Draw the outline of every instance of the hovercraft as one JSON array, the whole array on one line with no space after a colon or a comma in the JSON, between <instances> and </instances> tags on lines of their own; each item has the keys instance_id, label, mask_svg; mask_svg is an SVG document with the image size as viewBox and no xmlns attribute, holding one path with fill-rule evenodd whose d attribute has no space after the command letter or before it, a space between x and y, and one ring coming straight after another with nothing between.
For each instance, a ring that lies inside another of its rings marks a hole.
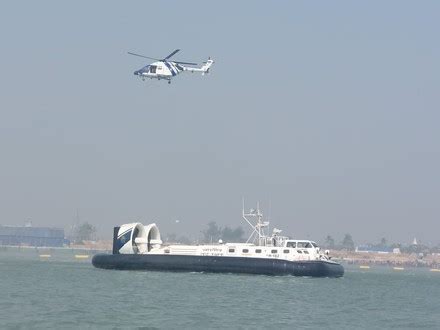
<instances>
[{"instance_id":1,"label":"hovercraft","mask_svg":"<svg viewBox=\"0 0 440 330\"><path fill-rule=\"evenodd\" d=\"M263 220L263 215L257 205L257 209L252 209L247 213L243 212L242 217L252 228L252 233L246 243L225 243L221 240L216 244L192 245L166 244L162 242L160 232L156 224L144 225L140 223L125 224L114 228L113 247L113 254L98 254L93 257L92 262L95 267L104 269L158 271L192 272L233 273L277 275L285 275L319 277L341 277L345 273L342 265L332 260L328 251L322 252L320 248L313 240L299 240L280 235L281 230L274 228L270 236L265 235L264 231L270 223Z\"/></svg>"}]
</instances>

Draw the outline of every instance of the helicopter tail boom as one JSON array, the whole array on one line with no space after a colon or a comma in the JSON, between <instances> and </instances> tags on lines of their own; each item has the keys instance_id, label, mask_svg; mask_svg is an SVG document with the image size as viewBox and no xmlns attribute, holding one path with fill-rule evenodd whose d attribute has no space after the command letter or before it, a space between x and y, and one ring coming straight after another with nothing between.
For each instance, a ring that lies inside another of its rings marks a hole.
<instances>
[{"instance_id":1,"label":"helicopter tail boom","mask_svg":"<svg viewBox=\"0 0 440 330\"><path fill-rule=\"evenodd\" d=\"M186 67L184 67L185 72L186 71L195 72L201 72L203 76L204 75L208 73L210 68L214 62L213 60L209 58L200 68Z\"/></svg>"}]
</instances>

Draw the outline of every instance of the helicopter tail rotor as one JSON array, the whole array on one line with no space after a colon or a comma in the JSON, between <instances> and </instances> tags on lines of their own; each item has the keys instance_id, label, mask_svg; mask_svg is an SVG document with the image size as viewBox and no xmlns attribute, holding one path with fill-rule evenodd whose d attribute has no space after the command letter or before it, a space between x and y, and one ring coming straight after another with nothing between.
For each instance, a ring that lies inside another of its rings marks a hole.
<instances>
[{"instance_id":1,"label":"helicopter tail rotor","mask_svg":"<svg viewBox=\"0 0 440 330\"><path fill-rule=\"evenodd\" d=\"M206 62L204 62L204 63L202 67L201 66L202 74L203 75L208 74L209 72L210 67L211 67L214 62L211 58L210 56Z\"/></svg>"}]
</instances>

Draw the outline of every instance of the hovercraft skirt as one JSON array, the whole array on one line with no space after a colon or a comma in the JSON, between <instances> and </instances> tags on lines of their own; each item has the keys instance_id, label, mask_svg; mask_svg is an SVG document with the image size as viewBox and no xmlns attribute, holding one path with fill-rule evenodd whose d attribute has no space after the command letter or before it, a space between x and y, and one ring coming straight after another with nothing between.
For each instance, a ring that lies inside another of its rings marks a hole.
<instances>
[{"instance_id":1,"label":"hovercraft skirt","mask_svg":"<svg viewBox=\"0 0 440 330\"><path fill-rule=\"evenodd\" d=\"M128 270L178 271L189 272L239 273L253 274L276 275L313 276L314 277L341 277L344 273L344 268L339 264L334 262L321 260L309 261L290 261L278 259L243 257L207 256L179 255L137 254L98 254L93 257L92 262L95 267L105 269Z\"/></svg>"}]
</instances>

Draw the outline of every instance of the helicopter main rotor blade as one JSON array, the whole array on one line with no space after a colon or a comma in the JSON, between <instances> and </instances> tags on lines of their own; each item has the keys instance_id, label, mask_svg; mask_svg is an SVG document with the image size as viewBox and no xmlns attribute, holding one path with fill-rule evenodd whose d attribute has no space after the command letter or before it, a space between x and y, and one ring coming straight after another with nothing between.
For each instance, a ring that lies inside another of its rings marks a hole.
<instances>
[{"instance_id":1,"label":"helicopter main rotor blade","mask_svg":"<svg viewBox=\"0 0 440 330\"><path fill-rule=\"evenodd\" d=\"M180 49L177 49L174 51L173 52L163 59L164 60L166 60L170 58L176 54L176 53L180 51Z\"/></svg>"},{"instance_id":2,"label":"helicopter main rotor blade","mask_svg":"<svg viewBox=\"0 0 440 330\"><path fill-rule=\"evenodd\" d=\"M196 63L184 62L178 61L171 61L178 64L194 65L199 65Z\"/></svg>"},{"instance_id":3,"label":"helicopter main rotor blade","mask_svg":"<svg viewBox=\"0 0 440 330\"><path fill-rule=\"evenodd\" d=\"M149 57L142 55L134 53L128 52L127 53L131 55L140 57L154 60L159 61L160 61L160 59Z\"/></svg>"}]
</instances>

